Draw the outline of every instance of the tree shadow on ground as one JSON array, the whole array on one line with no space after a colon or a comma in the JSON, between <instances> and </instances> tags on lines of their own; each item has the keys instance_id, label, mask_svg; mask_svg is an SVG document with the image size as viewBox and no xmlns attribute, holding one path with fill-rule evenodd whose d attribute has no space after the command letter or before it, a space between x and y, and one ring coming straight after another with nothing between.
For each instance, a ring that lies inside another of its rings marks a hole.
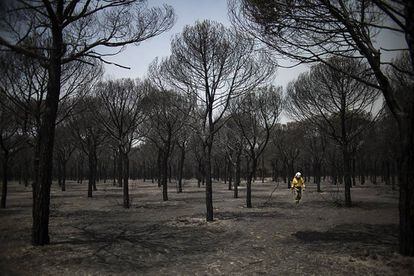
<instances>
[{"instance_id":1,"label":"tree shadow on ground","mask_svg":"<svg viewBox=\"0 0 414 276\"><path fill-rule=\"evenodd\" d=\"M287 216L281 213L275 211L267 212L245 211L243 212L219 212L215 213L215 218L222 220L232 220L241 221L259 219L264 219L269 218L273 219L282 218L286 218Z\"/></svg>"},{"instance_id":2,"label":"tree shadow on ground","mask_svg":"<svg viewBox=\"0 0 414 276\"><path fill-rule=\"evenodd\" d=\"M93 263L102 266L101 270L128 271L144 271L145 269L163 265L168 262L181 261L186 260L190 261L197 255L213 254L230 244L234 243L241 239L240 233L234 232L227 232L215 226L211 226L207 224L200 226L200 224L180 226L181 225L162 224L153 224L141 226L131 225L119 225L115 228L111 227L101 227L97 225L91 227L87 225L77 226L78 232L70 238L61 237L60 241L53 242L52 246L68 252L74 251L83 252L88 252L86 257L89 259L90 266ZM66 265L72 265L78 260L80 256L72 256L75 258L70 259L60 260ZM86 265L83 261L82 265Z\"/></svg>"},{"instance_id":3,"label":"tree shadow on ground","mask_svg":"<svg viewBox=\"0 0 414 276\"><path fill-rule=\"evenodd\" d=\"M316 201L301 202L297 205L293 200L288 202L286 201L278 201L278 199L274 199L272 200L265 201L263 202L258 204L259 209L260 208L275 208L286 209L317 208L324 208L330 206L334 206L333 203L327 202L322 200Z\"/></svg>"},{"instance_id":4,"label":"tree shadow on ground","mask_svg":"<svg viewBox=\"0 0 414 276\"><path fill-rule=\"evenodd\" d=\"M104 218L109 216L112 214L113 216L113 211L107 210L86 210L66 211L62 211L56 208L52 208L50 213L50 217L63 217L73 219L86 219L91 218L89 219L100 218Z\"/></svg>"},{"instance_id":5,"label":"tree shadow on ground","mask_svg":"<svg viewBox=\"0 0 414 276\"><path fill-rule=\"evenodd\" d=\"M352 204L352 208L359 208L365 210L370 210L387 209L398 208L398 203L396 202L374 201L376 202L368 201L359 201L355 202L355 200Z\"/></svg>"},{"instance_id":6,"label":"tree shadow on ground","mask_svg":"<svg viewBox=\"0 0 414 276\"><path fill-rule=\"evenodd\" d=\"M357 255L366 254L367 251L376 252L376 254L386 255L391 253L397 251L398 239L398 225L394 224L340 224L326 231L299 231L293 234L292 235L306 244L313 246L315 250L341 252Z\"/></svg>"},{"instance_id":7,"label":"tree shadow on ground","mask_svg":"<svg viewBox=\"0 0 414 276\"><path fill-rule=\"evenodd\" d=\"M0 209L0 216L8 216L19 215L23 214L28 213L28 210L22 207L18 206L6 206L8 207L4 209Z\"/></svg>"}]
</instances>

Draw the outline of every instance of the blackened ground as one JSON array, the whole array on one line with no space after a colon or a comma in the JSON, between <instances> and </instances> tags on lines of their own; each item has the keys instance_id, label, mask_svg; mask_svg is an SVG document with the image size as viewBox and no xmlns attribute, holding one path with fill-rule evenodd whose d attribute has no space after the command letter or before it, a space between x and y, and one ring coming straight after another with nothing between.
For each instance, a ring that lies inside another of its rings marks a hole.
<instances>
[{"instance_id":1,"label":"blackened ground","mask_svg":"<svg viewBox=\"0 0 414 276\"><path fill-rule=\"evenodd\" d=\"M398 195L386 186L365 185L352 188L354 207L348 208L340 207L342 192L338 187L327 184L322 185L323 193L318 193L313 185L309 184L299 205L294 204L293 196L284 183L280 183L270 199L269 195L277 185L273 182L253 183L253 209L245 208L245 189L241 186L239 199L235 199L225 183L213 183L215 221L207 224L204 219L205 208L204 187L197 188L195 181L186 180L184 184L184 193L178 194L174 183L169 186L169 201L162 202L162 191L152 182L131 181L130 187L132 207L126 210L122 206L122 188L114 187L109 183L99 183L93 198L87 198L87 184L67 183L67 191L63 192L55 185L52 190L50 225L51 245L33 248L30 244L31 210L31 190L15 183L10 186L7 209L0 210L0 275L111 275L115 274L136 275L250 275L254 274L291 275L414 275L414 259L400 256L398 252Z\"/></svg>"}]
</instances>

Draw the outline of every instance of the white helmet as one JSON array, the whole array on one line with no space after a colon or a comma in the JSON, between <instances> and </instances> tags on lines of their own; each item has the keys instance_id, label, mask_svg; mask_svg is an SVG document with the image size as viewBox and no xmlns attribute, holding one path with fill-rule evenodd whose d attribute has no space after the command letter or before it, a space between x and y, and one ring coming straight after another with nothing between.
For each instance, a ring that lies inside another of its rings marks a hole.
<instances>
[{"instance_id":1,"label":"white helmet","mask_svg":"<svg viewBox=\"0 0 414 276\"><path fill-rule=\"evenodd\" d=\"M300 178L301 177L301 173L299 172L298 171L295 175L296 178Z\"/></svg>"}]
</instances>

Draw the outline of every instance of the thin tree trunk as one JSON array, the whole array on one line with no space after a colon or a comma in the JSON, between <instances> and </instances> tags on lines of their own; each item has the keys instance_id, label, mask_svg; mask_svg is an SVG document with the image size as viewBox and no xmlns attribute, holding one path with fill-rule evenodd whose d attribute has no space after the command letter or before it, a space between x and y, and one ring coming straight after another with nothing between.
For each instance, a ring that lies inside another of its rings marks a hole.
<instances>
[{"instance_id":1,"label":"thin tree trunk","mask_svg":"<svg viewBox=\"0 0 414 276\"><path fill-rule=\"evenodd\" d=\"M146 182L146 163L144 160L143 165L142 174L143 182Z\"/></svg>"},{"instance_id":2,"label":"thin tree trunk","mask_svg":"<svg viewBox=\"0 0 414 276\"><path fill-rule=\"evenodd\" d=\"M157 163L158 173L158 179L157 184L158 182L158 187L161 187L162 183L162 179L161 181L162 175L162 165L161 161L162 163L161 157L162 159L162 154L161 149L158 149Z\"/></svg>"},{"instance_id":3,"label":"thin tree trunk","mask_svg":"<svg viewBox=\"0 0 414 276\"><path fill-rule=\"evenodd\" d=\"M349 153L347 149L347 147L345 144L343 151L344 172L345 188L345 206L350 207L352 206L351 193L351 189L350 191L352 184L351 173L351 169Z\"/></svg>"},{"instance_id":4,"label":"thin tree trunk","mask_svg":"<svg viewBox=\"0 0 414 276\"><path fill-rule=\"evenodd\" d=\"M372 181L375 186L377 183L377 160L375 160L374 163L373 176L372 174L373 179Z\"/></svg>"},{"instance_id":5,"label":"thin tree trunk","mask_svg":"<svg viewBox=\"0 0 414 276\"><path fill-rule=\"evenodd\" d=\"M201 182L203 177L202 166L202 160L200 160L202 159L198 160L198 168L197 172L198 174L197 183L199 189L201 186Z\"/></svg>"},{"instance_id":6,"label":"thin tree trunk","mask_svg":"<svg viewBox=\"0 0 414 276\"><path fill-rule=\"evenodd\" d=\"M124 208L128 208L130 207L129 192L129 162L128 153L122 153L123 157L123 158L120 159L124 161L123 167L123 206Z\"/></svg>"},{"instance_id":7,"label":"thin tree trunk","mask_svg":"<svg viewBox=\"0 0 414 276\"><path fill-rule=\"evenodd\" d=\"M356 186L356 162L355 158L356 157L352 158L352 186Z\"/></svg>"},{"instance_id":8,"label":"thin tree trunk","mask_svg":"<svg viewBox=\"0 0 414 276\"><path fill-rule=\"evenodd\" d=\"M388 159L385 163L386 168L385 171L386 175L385 176L385 183L386 185L390 185L390 180L391 176L390 176L391 174L390 163Z\"/></svg>"},{"instance_id":9,"label":"thin tree trunk","mask_svg":"<svg viewBox=\"0 0 414 276\"><path fill-rule=\"evenodd\" d=\"M360 165L361 173L360 172L361 176L361 179L360 184L363 185L365 184L365 164L363 160L362 161Z\"/></svg>"},{"instance_id":10,"label":"thin tree trunk","mask_svg":"<svg viewBox=\"0 0 414 276\"><path fill-rule=\"evenodd\" d=\"M93 195L92 190L93 192L93 184L95 180L95 172L94 167L96 166L95 164L94 157L92 151L91 149L88 155L89 169L88 186L88 197L92 197Z\"/></svg>"},{"instance_id":11,"label":"thin tree trunk","mask_svg":"<svg viewBox=\"0 0 414 276\"><path fill-rule=\"evenodd\" d=\"M92 182L93 190L96 191L97 191L97 187L96 185L97 180L97 178L99 182L98 169L98 162L96 150L96 147L94 147L93 155L94 163L93 171L94 173L94 181Z\"/></svg>"},{"instance_id":12,"label":"thin tree trunk","mask_svg":"<svg viewBox=\"0 0 414 276\"><path fill-rule=\"evenodd\" d=\"M224 184L227 184L228 178L228 169L230 161L228 159L226 155L224 165Z\"/></svg>"},{"instance_id":13,"label":"thin tree trunk","mask_svg":"<svg viewBox=\"0 0 414 276\"><path fill-rule=\"evenodd\" d=\"M239 150L237 154L236 161L235 181L234 186L234 198L238 198L238 186L240 185L241 177L241 150Z\"/></svg>"},{"instance_id":14,"label":"thin tree trunk","mask_svg":"<svg viewBox=\"0 0 414 276\"><path fill-rule=\"evenodd\" d=\"M66 191L66 165L67 161L65 160L64 160L61 165L62 173L62 178L61 189L62 191Z\"/></svg>"},{"instance_id":15,"label":"thin tree trunk","mask_svg":"<svg viewBox=\"0 0 414 276\"><path fill-rule=\"evenodd\" d=\"M112 185L115 186L116 186L117 166L117 154L115 149L113 152L113 164L112 177L113 181Z\"/></svg>"},{"instance_id":16,"label":"thin tree trunk","mask_svg":"<svg viewBox=\"0 0 414 276\"><path fill-rule=\"evenodd\" d=\"M248 174L246 188L246 207L248 208L252 208L251 195L252 189L251 191L252 181L256 171L257 163L257 157L253 155L251 162L251 166L249 165L247 166Z\"/></svg>"},{"instance_id":17,"label":"thin tree trunk","mask_svg":"<svg viewBox=\"0 0 414 276\"><path fill-rule=\"evenodd\" d=\"M396 182L395 180L396 168L395 162L390 163L392 164L392 169L391 180L392 190L394 191L396 190L395 185L396 187L395 183L396 185L395 181Z\"/></svg>"},{"instance_id":18,"label":"thin tree trunk","mask_svg":"<svg viewBox=\"0 0 414 276\"><path fill-rule=\"evenodd\" d=\"M322 192L321 189L321 166L320 161L317 161L315 165L316 169L315 171L315 175L317 187L317 192Z\"/></svg>"},{"instance_id":19,"label":"thin tree trunk","mask_svg":"<svg viewBox=\"0 0 414 276\"><path fill-rule=\"evenodd\" d=\"M262 183L264 183L265 179L265 162L264 153L262 156L261 170L263 171L261 171L262 175Z\"/></svg>"},{"instance_id":20,"label":"thin tree trunk","mask_svg":"<svg viewBox=\"0 0 414 276\"><path fill-rule=\"evenodd\" d=\"M62 185L62 166L60 158L59 157L57 161L56 159L57 170L58 186L61 187Z\"/></svg>"},{"instance_id":21,"label":"thin tree trunk","mask_svg":"<svg viewBox=\"0 0 414 276\"><path fill-rule=\"evenodd\" d=\"M84 175L83 174L84 172L83 167L84 161L83 156L80 161L79 168L79 174L78 183L82 184L83 183L83 179Z\"/></svg>"},{"instance_id":22,"label":"thin tree trunk","mask_svg":"<svg viewBox=\"0 0 414 276\"><path fill-rule=\"evenodd\" d=\"M123 173L124 169L123 167L124 163L124 159L122 146L119 146L118 149L119 153L118 164L117 179L118 177L118 187L122 187L123 183Z\"/></svg>"},{"instance_id":23,"label":"thin tree trunk","mask_svg":"<svg viewBox=\"0 0 414 276\"><path fill-rule=\"evenodd\" d=\"M205 188L206 194L206 220L209 221L213 221L214 216L213 211L213 205L212 188L211 161L212 141L212 137L210 137L209 141L206 148L207 152L206 153L205 172L206 180L206 184ZM210 135L212 136L212 131L210 131Z\"/></svg>"},{"instance_id":24,"label":"thin tree trunk","mask_svg":"<svg viewBox=\"0 0 414 276\"><path fill-rule=\"evenodd\" d=\"M183 173L185 157L185 146L184 146L182 147L181 148L181 153L179 167L178 187L178 193L182 193L182 185Z\"/></svg>"},{"instance_id":25,"label":"thin tree trunk","mask_svg":"<svg viewBox=\"0 0 414 276\"><path fill-rule=\"evenodd\" d=\"M161 166L162 170L161 175L162 191L163 201L168 201L168 173L169 169L168 164L168 149L164 148L163 154L162 157L162 161Z\"/></svg>"},{"instance_id":26,"label":"thin tree trunk","mask_svg":"<svg viewBox=\"0 0 414 276\"><path fill-rule=\"evenodd\" d=\"M232 189L232 185L233 169L233 165L231 160L228 160L228 166L227 170L228 178L228 190L231 190Z\"/></svg>"},{"instance_id":27,"label":"thin tree trunk","mask_svg":"<svg viewBox=\"0 0 414 276\"><path fill-rule=\"evenodd\" d=\"M168 162L168 174L169 172L168 177L169 184L170 183L172 183L172 179L171 181L172 177L172 167L170 162Z\"/></svg>"}]
</instances>

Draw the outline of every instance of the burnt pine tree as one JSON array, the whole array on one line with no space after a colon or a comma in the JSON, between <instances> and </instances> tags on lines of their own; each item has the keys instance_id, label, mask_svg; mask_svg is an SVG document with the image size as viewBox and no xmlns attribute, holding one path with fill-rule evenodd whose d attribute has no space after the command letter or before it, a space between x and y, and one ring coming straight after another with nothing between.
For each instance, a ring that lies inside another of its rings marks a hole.
<instances>
[{"instance_id":1,"label":"burnt pine tree","mask_svg":"<svg viewBox=\"0 0 414 276\"><path fill-rule=\"evenodd\" d=\"M121 0L109 1L86 0L82 1L75 0L67 1L60 0L56 1L8 1L0 21L0 27L2 31L0 37L0 44L4 48L38 60L48 73L48 80L45 107L39 133L39 155L38 170L33 191L33 211L32 244L37 245L49 244L49 215L50 193L55 123L57 114L61 84L62 65L81 60L88 57L110 63L103 58L107 56L116 54L123 45L136 44L161 33L173 26L174 16L172 9L166 6L162 9L158 8L147 9L144 1L125 1ZM113 47L115 52L101 52L104 47Z\"/></svg>"},{"instance_id":2,"label":"burnt pine tree","mask_svg":"<svg viewBox=\"0 0 414 276\"><path fill-rule=\"evenodd\" d=\"M76 142L77 148L85 154L88 158L88 167L89 171L88 180L88 190L87 197L93 197L93 190L97 190L96 188L98 153L104 142L107 138L107 134L105 133L103 125L100 120L94 115L98 110L103 108L97 98L90 96L88 96L79 101L73 110L72 115L68 119L72 137Z\"/></svg>"},{"instance_id":3,"label":"burnt pine tree","mask_svg":"<svg viewBox=\"0 0 414 276\"><path fill-rule=\"evenodd\" d=\"M201 123L197 132L201 138L204 150L204 168L206 183L206 221L213 221L212 178L212 151L215 134L224 124L223 116L228 108L230 100L238 96L268 80L274 74L274 67L267 54L262 50L257 50L254 40L242 34L226 28L221 24L210 21L197 22L194 26L186 26L181 34L177 35L172 42L172 53L170 57L162 62L161 68L170 85L179 91L188 95L194 106L195 115Z\"/></svg>"},{"instance_id":4,"label":"burnt pine tree","mask_svg":"<svg viewBox=\"0 0 414 276\"><path fill-rule=\"evenodd\" d=\"M129 193L129 187L128 183L129 177L129 153L133 144L141 135L139 128L146 118L143 106L143 99L150 87L148 83L136 81L129 79L122 79L118 80L111 80L97 84L96 93L99 103L102 107L95 113L96 117L102 124L104 130L110 139L115 143L118 153L118 173L119 183L123 188L123 208L130 208Z\"/></svg>"},{"instance_id":5,"label":"burnt pine tree","mask_svg":"<svg viewBox=\"0 0 414 276\"><path fill-rule=\"evenodd\" d=\"M69 160L76 148L74 139L71 137L70 133L69 124L67 122L59 124L56 130L56 143L54 153L55 156L58 181L62 191L66 191L66 184L67 164Z\"/></svg>"},{"instance_id":6,"label":"burnt pine tree","mask_svg":"<svg viewBox=\"0 0 414 276\"><path fill-rule=\"evenodd\" d=\"M365 130L370 124L370 120L363 122L358 119L365 114L367 110L371 111L377 98L379 91L355 79L348 74L342 72L353 72L360 75L361 78L368 71L364 64L352 59L340 58L331 58L329 62L342 70L340 71L336 70L329 66L324 64L319 64L312 67L309 73L305 73L299 76L298 80L288 85L288 103L287 108L292 117L301 120L305 120L322 130L327 134L341 147L344 170L345 186L345 205L349 207L352 205L351 194L351 174L352 144L361 137L361 132ZM368 76L366 81L370 81Z\"/></svg>"},{"instance_id":7,"label":"burnt pine tree","mask_svg":"<svg viewBox=\"0 0 414 276\"><path fill-rule=\"evenodd\" d=\"M3 93L0 97L0 151L2 170L2 190L1 195L0 208L6 208L7 195L8 189L8 182L10 166L10 161L15 154L23 148L26 142L25 140L25 136L21 134L21 125L18 119L15 115L13 111L15 107L12 102L8 101ZM0 90L1 94L4 92Z\"/></svg>"},{"instance_id":8,"label":"burnt pine tree","mask_svg":"<svg viewBox=\"0 0 414 276\"><path fill-rule=\"evenodd\" d=\"M233 114L232 119L236 122L237 130L246 142L245 152L248 159L246 191L246 204L247 208L252 208L251 197L251 185L256 172L259 158L261 157L268 143L272 130L276 123L282 109L282 87L267 86L255 89L248 93L237 99L236 104L232 106Z\"/></svg>"},{"instance_id":9,"label":"burnt pine tree","mask_svg":"<svg viewBox=\"0 0 414 276\"><path fill-rule=\"evenodd\" d=\"M34 151L33 175L37 175L39 162L39 148L40 128L42 124L42 120L45 110L45 102L47 91L48 73L46 69L42 67L38 60L20 55L16 53L4 53L0 56L1 72L0 85L4 91L6 96L16 107L13 112L21 122L22 126L21 132L26 138L27 144L25 148L26 152ZM79 100L90 90L88 86L92 85L102 72L101 66L93 66L92 65L77 61L62 66L61 89L56 124L58 124L64 120ZM28 186L30 154L23 154L24 164L22 167L24 180L26 186ZM90 58L89 63L94 62Z\"/></svg>"},{"instance_id":10,"label":"burnt pine tree","mask_svg":"<svg viewBox=\"0 0 414 276\"><path fill-rule=\"evenodd\" d=\"M383 1L379 0L369 1L362 0L348 1L344 0L334 1L321 0L269 1L247 0L240 1L230 0L229 10L233 22L241 29L255 36L281 55L302 62L328 62L327 57L334 55L346 56L364 59L374 74L375 81L367 83L381 91L387 105L398 125L400 145L399 152L399 172L400 194L399 200L400 226L400 254L414 256L414 215L412 209L414 198L414 186L411 180L414 173L414 108L414 98L401 96L401 90L394 88L390 77L386 74L389 67L396 68L400 75L404 75L412 79L412 72L414 68L414 1ZM400 37L404 45L389 49L378 43L377 37L379 32L386 31ZM405 70L380 51L387 52L394 52L404 50L408 52L410 70ZM359 76L350 72L346 72L354 78L364 82Z\"/></svg>"},{"instance_id":11,"label":"burnt pine tree","mask_svg":"<svg viewBox=\"0 0 414 276\"><path fill-rule=\"evenodd\" d=\"M148 119L146 120L147 124L146 128L147 132L146 137L153 142L161 153L161 163L160 170L163 200L168 201L168 166L173 147L177 140L179 132L184 126L188 113L184 98L175 92L170 90L159 90L153 87L148 95L144 100L146 113Z\"/></svg>"}]
</instances>

